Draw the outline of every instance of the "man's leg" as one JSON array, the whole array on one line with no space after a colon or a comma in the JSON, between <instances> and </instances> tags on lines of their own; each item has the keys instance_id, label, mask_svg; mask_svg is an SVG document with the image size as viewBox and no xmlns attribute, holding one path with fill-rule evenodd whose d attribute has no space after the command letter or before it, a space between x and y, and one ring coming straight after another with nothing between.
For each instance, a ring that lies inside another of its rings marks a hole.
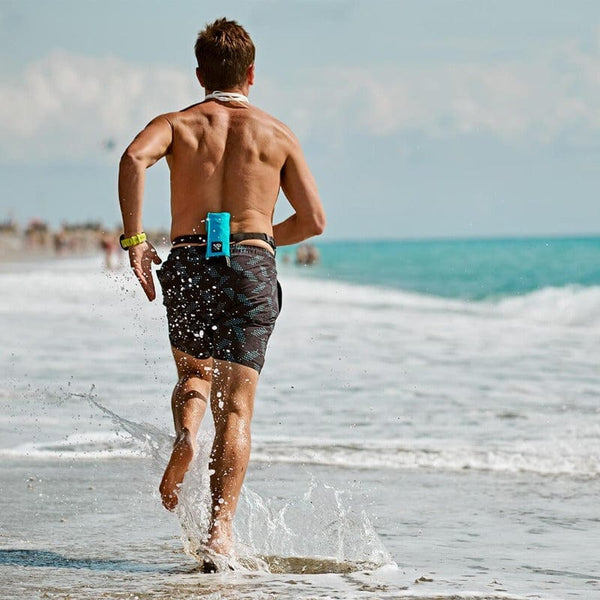
<instances>
[{"instance_id":1,"label":"man's leg","mask_svg":"<svg viewBox=\"0 0 600 600\"><path fill-rule=\"evenodd\" d=\"M207 405L210 394L213 359L196 359L172 347L173 354L177 368L178 380L172 395L172 408L176 438L171 456L160 485L160 491L163 505L169 510L173 510L177 504L177 486L181 484L194 456L197 433Z\"/></svg>"},{"instance_id":2,"label":"man's leg","mask_svg":"<svg viewBox=\"0 0 600 600\"><path fill-rule=\"evenodd\" d=\"M211 468L215 471L211 477L212 515L208 546L213 551L220 554L231 554L233 542L233 520L250 455L251 438L250 429L255 393L259 375L257 371L247 366L215 359L211 400L211 406L215 427L215 437L211 454Z\"/></svg>"}]
</instances>

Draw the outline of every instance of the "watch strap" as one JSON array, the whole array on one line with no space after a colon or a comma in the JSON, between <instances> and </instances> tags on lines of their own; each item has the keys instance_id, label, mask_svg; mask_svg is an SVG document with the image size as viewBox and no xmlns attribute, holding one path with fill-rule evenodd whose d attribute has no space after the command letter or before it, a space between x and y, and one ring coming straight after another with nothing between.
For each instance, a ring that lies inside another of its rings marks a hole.
<instances>
[{"instance_id":1,"label":"watch strap","mask_svg":"<svg viewBox=\"0 0 600 600\"><path fill-rule=\"evenodd\" d=\"M147 236L145 232L142 232L126 238L124 234L119 237L121 247L123 250L127 250L132 247L139 244L143 243L147 240Z\"/></svg>"}]
</instances>

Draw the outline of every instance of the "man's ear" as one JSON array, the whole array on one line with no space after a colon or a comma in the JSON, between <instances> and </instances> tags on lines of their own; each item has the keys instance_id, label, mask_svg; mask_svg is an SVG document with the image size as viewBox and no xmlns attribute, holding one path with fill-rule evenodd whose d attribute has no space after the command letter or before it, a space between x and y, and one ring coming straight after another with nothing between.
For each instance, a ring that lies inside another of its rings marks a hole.
<instances>
[{"instance_id":1,"label":"man's ear","mask_svg":"<svg viewBox=\"0 0 600 600\"><path fill-rule=\"evenodd\" d=\"M255 70L255 65L251 64L248 68L247 75L247 79L249 87L250 86L254 84Z\"/></svg>"},{"instance_id":2,"label":"man's ear","mask_svg":"<svg viewBox=\"0 0 600 600\"><path fill-rule=\"evenodd\" d=\"M196 68L196 76L200 84L204 89L205 86L199 68Z\"/></svg>"}]
</instances>

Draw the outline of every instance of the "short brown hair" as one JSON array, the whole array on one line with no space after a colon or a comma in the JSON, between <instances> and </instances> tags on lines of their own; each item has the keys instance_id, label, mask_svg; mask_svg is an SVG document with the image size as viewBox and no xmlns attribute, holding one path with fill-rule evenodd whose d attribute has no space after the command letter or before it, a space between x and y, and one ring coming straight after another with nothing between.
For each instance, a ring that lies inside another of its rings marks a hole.
<instances>
[{"instance_id":1,"label":"short brown hair","mask_svg":"<svg viewBox=\"0 0 600 600\"><path fill-rule=\"evenodd\" d=\"M255 47L250 37L243 27L236 22L222 18L209 25L199 33L195 45L195 53L201 78L206 89L210 91L227 89L244 83L247 73L248 67L254 63L255 55Z\"/></svg>"}]
</instances>

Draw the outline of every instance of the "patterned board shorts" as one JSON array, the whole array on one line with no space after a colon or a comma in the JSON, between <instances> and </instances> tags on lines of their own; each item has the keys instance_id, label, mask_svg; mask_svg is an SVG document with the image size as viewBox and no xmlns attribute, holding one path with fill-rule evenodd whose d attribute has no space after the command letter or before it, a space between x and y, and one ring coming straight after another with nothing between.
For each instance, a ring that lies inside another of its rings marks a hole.
<instances>
[{"instance_id":1,"label":"patterned board shorts","mask_svg":"<svg viewBox=\"0 0 600 600\"><path fill-rule=\"evenodd\" d=\"M281 288L278 282L274 255L268 249L247 245L231 246L231 266L227 265L224 258L205 258L206 248L201 246L185 246L172 249L167 260L157 272L163 293L163 302L166 307L170 342L173 347L198 359L203 359L211 357L248 366L260 373L264 363L266 348L281 307Z\"/></svg>"}]
</instances>

